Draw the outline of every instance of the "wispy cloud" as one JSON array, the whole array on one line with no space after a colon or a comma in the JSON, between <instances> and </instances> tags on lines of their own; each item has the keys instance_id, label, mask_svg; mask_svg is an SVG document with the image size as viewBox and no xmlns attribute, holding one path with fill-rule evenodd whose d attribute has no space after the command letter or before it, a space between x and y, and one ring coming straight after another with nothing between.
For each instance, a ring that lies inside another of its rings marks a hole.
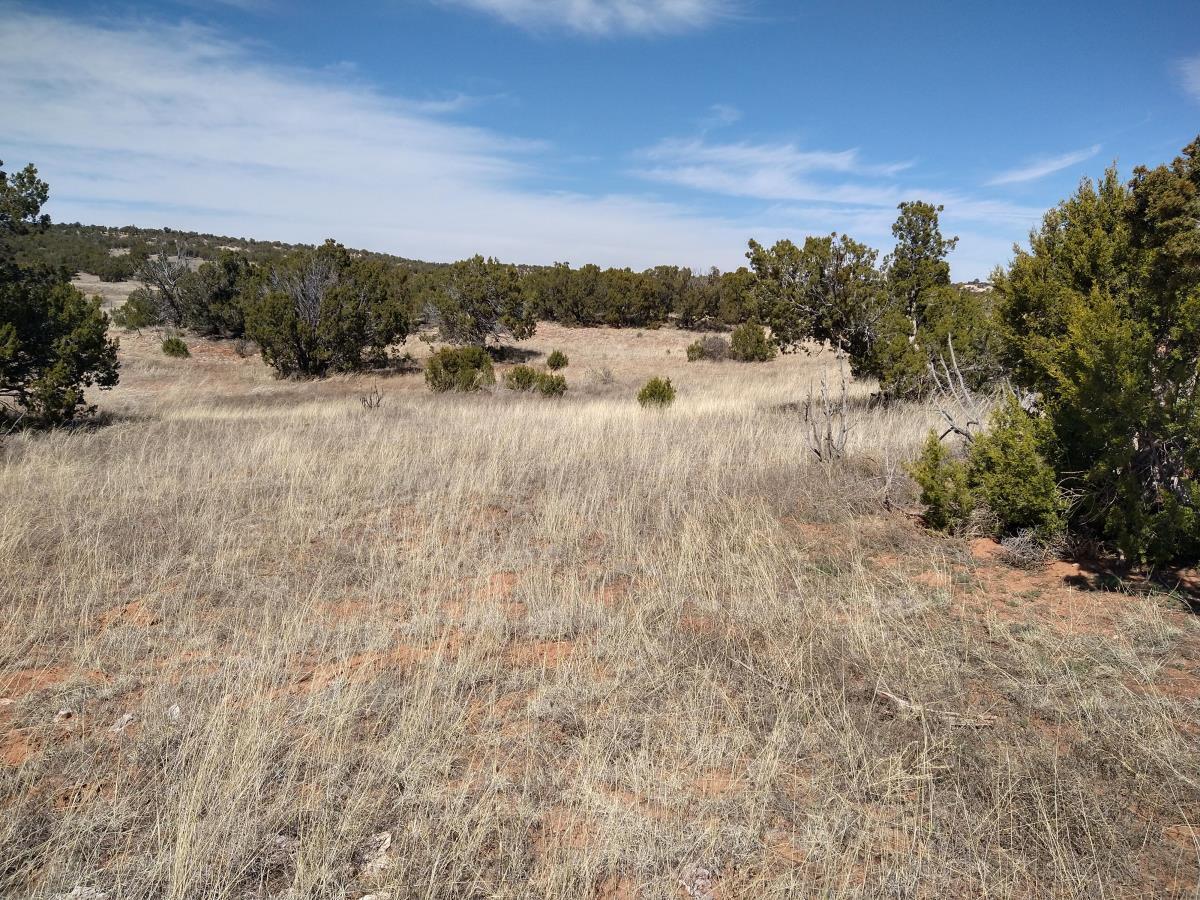
<instances>
[{"instance_id":1,"label":"wispy cloud","mask_svg":"<svg viewBox=\"0 0 1200 900\"><path fill-rule=\"evenodd\" d=\"M480 252L526 262L583 261L640 267L667 262L728 265L739 261L751 225L634 195L592 195L547 190L562 163L546 143L448 121L443 114L463 104L453 95L444 103L391 97L338 73L265 66L254 50L206 28L141 23L103 26L10 8L0 22L0 158L35 161L51 185L50 212L57 220L158 225L293 241L316 241L332 236L351 245L444 261Z\"/></svg>"},{"instance_id":2,"label":"wispy cloud","mask_svg":"<svg viewBox=\"0 0 1200 900\"><path fill-rule=\"evenodd\" d=\"M700 121L700 127L703 134L711 130L732 125L741 120L742 116L741 110L729 104L717 103L709 107L708 113Z\"/></svg>"},{"instance_id":3,"label":"wispy cloud","mask_svg":"<svg viewBox=\"0 0 1200 900\"><path fill-rule=\"evenodd\" d=\"M1185 91L1198 101L1200 101L1200 55L1179 61L1177 69L1181 84Z\"/></svg>"},{"instance_id":4,"label":"wispy cloud","mask_svg":"<svg viewBox=\"0 0 1200 900\"><path fill-rule=\"evenodd\" d=\"M1094 157L1101 151L1101 145L1095 144L1088 148L1051 157L1042 157L1031 161L1021 166L998 174L985 183L990 186L994 186L1030 182L1069 168Z\"/></svg>"},{"instance_id":5,"label":"wispy cloud","mask_svg":"<svg viewBox=\"0 0 1200 900\"><path fill-rule=\"evenodd\" d=\"M897 201L918 197L947 204L946 229L965 235L954 261L964 278L986 273L997 257L1041 212L898 183L909 163L874 162L855 149L805 149L789 143L710 142L702 138L666 140L635 156L642 177L690 189L671 200L641 192L590 194L549 188L570 183L575 170L603 168L605 158L580 161L543 141L466 125L449 114L497 99L444 93L411 99L385 94L350 69L310 70L264 64L261 49L198 26L119 22L103 25L6 6L0 27L0 157L13 163L35 160L52 189L49 211L57 220L170 227L308 243L332 237L351 245L433 260L452 260L479 252L530 263L564 260L640 268L661 263L730 267L742 264L746 238L769 240L837 229L887 249ZM731 108L715 107L708 121L729 126L738 118ZM978 240L958 225L977 221Z\"/></svg>"},{"instance_id":6,"label":"wispy cloud","mask_svg":"<svg viewBox=\"0 0 1200 900\"><path fill-rule=\"evenodd\" d=\"M894 187L873 181L831 183L825 178L818 180L813 176L856 176L867 179L888 178L910 167L909 162L876 164L863 162L857 149L830 151L801 149L790 143L710 143L698 138L665 140L639 152L637 174L648 179L714 193L773 201L810 201L858 204L893 204L902 198Z\"/></svg>"},{"instance_id":7,"label":"wispy cloud","mask_svg":"<svg viewBox=\"0 0 1200 900\"><path fill-rule=\"evenodd\" d=\"M735 12L735 0L441 0L441 2L470 8L496 16L509 23L533 30L567 30L590 35L604 36L621 34L660 35L703 28Z\"/></svg>"}]
</instances>

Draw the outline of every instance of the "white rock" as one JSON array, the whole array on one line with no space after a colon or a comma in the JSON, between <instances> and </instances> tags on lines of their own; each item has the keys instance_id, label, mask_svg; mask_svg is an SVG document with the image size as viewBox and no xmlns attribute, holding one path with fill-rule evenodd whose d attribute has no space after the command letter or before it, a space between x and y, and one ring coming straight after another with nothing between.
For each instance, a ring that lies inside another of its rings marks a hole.
<instances>
[{"instance_id":1,"label":"white rock","mask_svg":"<svg viewBox=\"0 0 1200 900\"><path fill-rule=\"evenodd\" d=\"M371 836L371 847L364 855L366 859L362 869L362 874L370 876L379 874L391 866L393 862L389 856L388 851L393 839L390 831L384 831Z\"/></svg>"},{"instance_id":2,"label":"white rock","mask_svg":"<svg viewBox=\"0 0 1200 900\"><path fill-rule=\"evenodd\" d=\"M107 893L97 888L81 885L77 885L69 892L55 895L55 900L107 900Z\"/></svg>"},{"instance_id":3,"label":"white rock","mask_svg":"<svg viewBox=\"0 0 1200 900\"><path fill-rule=\"evenodd\" d=\"M121 716L111 728L111 732L123 732L135 719L135 714L127 712Z\"/></svg>"}]
</instances>

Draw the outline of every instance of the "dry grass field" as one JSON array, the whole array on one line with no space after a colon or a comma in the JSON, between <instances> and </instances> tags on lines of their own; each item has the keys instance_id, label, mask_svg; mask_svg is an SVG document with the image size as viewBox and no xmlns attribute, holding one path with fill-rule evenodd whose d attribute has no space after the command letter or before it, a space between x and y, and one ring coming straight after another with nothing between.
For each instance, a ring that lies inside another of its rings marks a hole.
<instances>
[{"instance_id":1,"label":"dry grass field","mask_svg":"<svg viewBox=\"0 0 1200 900\"><path fill-rule=\"evenodd\" d=\"M569 354L567 397L430 395L420 374L285 383L231 345L191 339L192 359L165 359L154 335L122 335L122 385L97 398L110 423L100 428L6 438L0 463L0 896L52 898L446 898L1071 897L1196 896L1200 878L1200 623L1177 595L1093 589L1097 580L1070 562L1031 572L1006 565L995 545L923 532L903 466L937 416L926 406L855 407L848 458L828 466L814 459L796 403L833 362L827 355L783 357L767 364L685 363L688 332L568 330L544 324L525 349ZM632 395L652 374L670 375L680 397L667 411L641 410ZM376 385L385 399L375 410L357 400Z\"/></svg>"}]
</instances>

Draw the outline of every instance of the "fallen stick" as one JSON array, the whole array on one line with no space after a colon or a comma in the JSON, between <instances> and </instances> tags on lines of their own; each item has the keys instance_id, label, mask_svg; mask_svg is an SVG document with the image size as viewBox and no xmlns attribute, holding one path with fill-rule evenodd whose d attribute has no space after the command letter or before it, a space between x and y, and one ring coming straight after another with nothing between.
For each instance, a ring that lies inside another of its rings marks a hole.
<instances>
[{"instance_id":1,"label":"fallen stick","mask_svg":"<svg viewBox=\"0 0 1200 900\"><path fill-rule=\"evenodd\" d=\"M940 717L957 726L982 727L988 727L996 724L997 718L989 714L973 717L948 710L939 710L898 696L881 688L877 688L875 693L895 706L901 712L919 717Z\"/></svg>"}]
</instances>

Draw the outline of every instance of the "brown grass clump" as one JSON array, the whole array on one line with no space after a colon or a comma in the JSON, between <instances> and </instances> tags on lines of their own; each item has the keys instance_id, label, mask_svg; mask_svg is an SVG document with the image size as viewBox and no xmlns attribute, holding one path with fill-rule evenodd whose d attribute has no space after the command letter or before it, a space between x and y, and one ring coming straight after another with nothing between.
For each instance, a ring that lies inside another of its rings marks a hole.
<instances>
[{"instance_id":1,"label":"brown grass clump","mask_svg":"<svg viewBox=\"0 0 1200 900\"><path fill-rule=\"evenodd\" d=\"M152 335L122 335L123 386L99 398L115 423L97 430L14 436L0 449L0 804L0 895L50 897L406 897L1191 896L1199 880L1200 740L1196 721L1200 628L1170 597L1093 592L1080 569L1014 570L994 551L919 531L902 468L937 415L924 407L859 408L844 461L815 462L794 403L830 360L789 355L755 367L687 366L687 332L543 329L525 349L562 348L578 376L561 404L520 403L503 390L471 397L431 397L417 375L380 379L387 402L368 412L356 399L376 377L299 384L272 380L260 362L198 340L186 365L164 363ZM670 416L645 416L632 398L636 385L659 372L681 387Z\"/></svg>"}]
</instances>

